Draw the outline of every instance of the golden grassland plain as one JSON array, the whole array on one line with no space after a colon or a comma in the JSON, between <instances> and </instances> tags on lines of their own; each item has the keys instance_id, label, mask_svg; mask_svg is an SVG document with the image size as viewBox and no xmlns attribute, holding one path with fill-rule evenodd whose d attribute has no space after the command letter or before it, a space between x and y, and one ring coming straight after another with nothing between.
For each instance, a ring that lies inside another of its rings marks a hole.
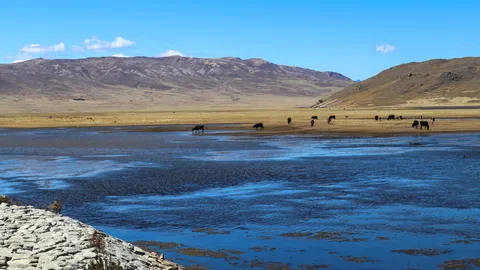
<instances>
[{"instance_id":1,"label":"golden grassland plain","mask_svg":"<svg viewBox=\"0 0 480 270\"><path fill-rule=\"evenodd\" d=\"M260 122L264 124L265 130L252 133L238 132L231 135L277 135L300 134L334 134L357 135L424 134L458 132L480 132L480 108L429 109L387 108L370 109L318 109L297 108L293 109L236 109L226 110L206 109L173 111L129 112L108 112L36 113L0 114L0 128L46 128L69 127L116 126L151 126L146 128L147 131L187 131L192 129L187 125L205 124L209 130L252 130L252 125ZM426 121L431 117L435 117L436 121L429 131L412 129L411 125L414 118L418 120L421 114ZM397 116L401 115L405 120L386 121L386 117L391 114ZM313 127L310 127L311 116L319 116ZM335 115L336 119L329 125L326 120L331 115ZM207 126L215 124L237 124L233 126ZM375 114L383 118L380 122L374 120ZM292 124L287 124L287 117L292 117ZM178 126L183 123L188 126Z\"/></svg>"}]
</instances>

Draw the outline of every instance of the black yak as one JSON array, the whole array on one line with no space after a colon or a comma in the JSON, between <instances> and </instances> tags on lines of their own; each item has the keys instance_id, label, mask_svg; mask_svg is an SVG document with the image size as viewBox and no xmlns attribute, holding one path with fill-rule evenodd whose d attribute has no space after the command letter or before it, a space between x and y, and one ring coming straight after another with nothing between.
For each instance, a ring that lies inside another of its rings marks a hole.
<instances>
[{"instance_id":1,"label":"black yak","mask_svg":"<svg viewBox=\"0 0 480 270\"><path fill-rule=\"evenodd\" d=\"M413 124L412 122L412 127L416 129L418 128L419 122L420 121L414 120Z\"/></svg>"},{"instance_id":2,"label":"black yak","mask_svg":"<svg viewBox=\"0 0 480 270\"><path fill-rule=\"evenodd\" d=\"M258 123L254 125L253 124L253 128L255 128L258 132L259 127L262 131L264 128L264 127L263 123Z\"/></svg>"},{"instance_id":3,"label":"black yak","mask_svg":"<svg viewBox=\"0 0 480 270\"><path fill-rule=\"evenodd\" d=\"M192 134L199 134L201 130L202 134L203 134L205 129L207 128L203 125L196 125L196 126L192 128Z\"/></svg>"},{"instance_id":4,"label":"black yak","mask_svg":"<svg viewBox=\"0 0 480 270\"><path fill-rule=\"evenodd\" d=\"M429 130L429 125L428 121L420 121L420 129L423 129L423 127L426 127L427 130Z\"/></svg>"},{"instance_id":5,"label":"black yak","mask_svg":"<svg viewBox=\"0 0 480 270\"><path fill-rule=\"evenodd\" d=\"M331 124L331 120L334 119L335 119L335 115L331 115L331 117L330 115L327 121L328 124Z\"/></svg>"}]
</instances>

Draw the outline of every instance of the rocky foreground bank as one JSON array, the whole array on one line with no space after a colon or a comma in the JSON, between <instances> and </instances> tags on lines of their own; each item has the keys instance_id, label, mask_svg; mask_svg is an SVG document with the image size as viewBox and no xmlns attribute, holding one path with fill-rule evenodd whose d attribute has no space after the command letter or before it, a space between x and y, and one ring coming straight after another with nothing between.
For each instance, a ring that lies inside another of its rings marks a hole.
<instances>
[{"instance_id":1,"label":"rocky foreground bank","mask_svg":"<svg viewBox=\"0 0 480 270\"><path fill-rule=\"evenodd\" d=\"M121 240L105 234L99 233L103 241L102 253L98 251L98 247L92 246L92 236L96 230L92 227L70 218L47 211L34 208L30 206L19 206L2 203L0 207L0 269L87 269L88 265L99 255L126 269L157 269L180 270L185 268L152 253L148 252Z\"/></svg>"}]
</instances>

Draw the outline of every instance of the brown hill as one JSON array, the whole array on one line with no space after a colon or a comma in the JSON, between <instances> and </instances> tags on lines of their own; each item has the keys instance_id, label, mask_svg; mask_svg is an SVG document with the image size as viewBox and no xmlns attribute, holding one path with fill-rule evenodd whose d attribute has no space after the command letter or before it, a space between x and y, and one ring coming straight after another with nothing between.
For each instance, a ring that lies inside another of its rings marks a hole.
<instances>
[{"instance_id":1,"label":"brown hill","mask_svg":"<svg viewBox=\"0 0 480 270\"><path fill-rule=\"evenodd\" d=\"M353 83L351 79L334 72L321 72L308 69L273 64L262 59L242 59L230 57L215 59L206 59L174 56L176 57L154 58L141 57L125 58L108 57L71 60L61 59L51 60L39 59L13 64L0 64L0 111L4 112L86 110L138 110L172 108L182 107L186 108L212 106L253 106L270 107L280 105L307 105L306 100L325 97Z\"/></svg>"},{"instance_id":2,"label":"brown hill","mask_svg":"<svg viewBox=\"0 0 480 270\"><path fill-rule=\"evenodd\" d=\"M373 77L349 86L328 98L331 106L357 107L374 106L421 106L444 105L479 105L480 101L480 58L460 58L448 60L440 59L421 62L415 62L396 66L384 71Z\"/></svg>"}]
</instances>

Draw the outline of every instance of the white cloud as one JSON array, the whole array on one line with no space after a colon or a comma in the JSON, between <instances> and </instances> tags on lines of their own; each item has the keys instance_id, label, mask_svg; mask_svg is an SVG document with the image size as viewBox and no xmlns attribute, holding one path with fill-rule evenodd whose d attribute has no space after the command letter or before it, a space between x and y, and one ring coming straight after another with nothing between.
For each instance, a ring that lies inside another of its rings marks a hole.
<instances>
[{"instance_id":1,"label":"white cloud","mask_svg":"<svg viewBox=\"0 0 480 270\"><path fill-rule=\"evenodd\" d=\"M186 56L182 53L176 50L168 50L158 55L158 57L162 57L179 56L184 57Z\"/></svg>"},{"instance_id":2,"label":"white cloud","mask_svg":"<svg viewBox=\"0 0 480 270\"><path fill-rule=\"evenodd\" d=\"M65 51L65 45L62 41L61 43L49 46L45 46L38 44L31 44L23 47L20 51L24 53L43 54L51 52L60 52Z\"/></svg>"},{"instance_id":3,"label":"white cloud","mask_svg":"<svg viewBox=\"0 0 480 270\"><path fill-rule=\"evenodd\" d=\"M390 53L388 52L392 52L396 50L396 47L393 46L388 44L384 44L382 45L376 45L376 50L377 52L381 52L385 54Z\"/></svg>"},{"instance_id":4,"label":"white cloud","mask_svg":"<svg viewBox=\"0 0 480 270\"><path fill-rule=\"evenodd\" d=\"M84 46L87 50L100 51L104 51L109 49L113 49L129 47L135 44L135 42L128 40L125 39L121 37L117 37L111 42L101 40L96 37L92 37L91 39L85 39L84 42Z\"/></svg>"},{"instance_id":5,"label":"white cloud","mask_svg":"<svg viewBox=\"0 0 480 270\"><path fill-rule=\"evenodd\" d=\"M22 59L20 60L16 60L11 63L18 63L31 60L32 59Z\"/></svg>"},{"instance_id":6,"label":"white cloud","mask_svg":"<svg viewBox=\"0 0 480 270\"><path fill-rule=\"evenodd\" d=\"M115 54L113 55L111 56L113 57L126 58L130 57L123 54Z\"/></svg>"}]
</instances>

